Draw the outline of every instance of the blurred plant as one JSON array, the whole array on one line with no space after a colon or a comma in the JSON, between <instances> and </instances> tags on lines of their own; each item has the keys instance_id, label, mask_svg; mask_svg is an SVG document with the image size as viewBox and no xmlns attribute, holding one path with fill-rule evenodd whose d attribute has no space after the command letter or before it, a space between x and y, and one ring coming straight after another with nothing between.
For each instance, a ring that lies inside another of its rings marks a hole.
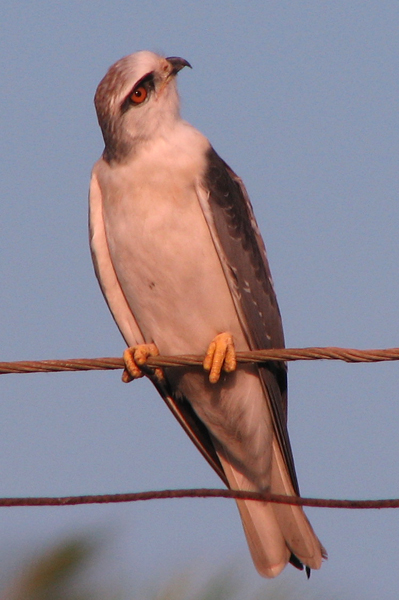
<instances>
[{"instance_id":1,"label":"blurred plant","mask_svg":"<svg viewBox=\"0 0 399 600\"><path fill-rule=\"evenodd\" d=\"M99 546L99 541L95 537L87 535L81 537L65 540L20 567L18 575L0 594L0 600L244 600L298 600L302 598L307 600L323 597L324 600L332 600L332 596L309 587L300 593L296 584L281 579L265 582L261 591L250 592L247 588L246 579L237 567L225 568L219 571L204 583L198 582L198 572L181 572L173 576L167 582L150 591L151 584L140 595L97 586L88 571Z\"/></svg>"},{"instance_id":2,"label":"blurred plant","mask_svg":"<svg viewBox=\"0 0 399 600\"><path fill-rule=\"evenodd\" d=\"M38 557L30 560L26 565L22 565L17 576L0 595L0 600L100 600L98 593L93 590L88 590L85 584L85 570L96 549L97 545L91 537L86 536L80 538L68 539L47 550ZM109 600L110 596L104 596L102 600Z\"/></svg>"}]
</instances>

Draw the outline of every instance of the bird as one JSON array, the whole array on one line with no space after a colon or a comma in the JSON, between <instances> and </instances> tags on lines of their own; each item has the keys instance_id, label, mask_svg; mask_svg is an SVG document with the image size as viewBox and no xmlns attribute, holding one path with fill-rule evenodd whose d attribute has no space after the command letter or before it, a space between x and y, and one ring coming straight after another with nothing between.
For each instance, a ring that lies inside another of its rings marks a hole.
<instances>
[{"instance_id":1,"label":"bird","mask_svg":"<svg viewBox=\"0 0 399 600\"><path fill-rule=\"evenodd\" d=\"M300 495L287 428L287 371L285 362L236 365L236 351L285 347L282 323L264 245L244 183L218 155L206 137L181 117L176 75L190 62L177 56L167 57L145 50L124 57L111 66L97 87L94 102L105 145L103 153L92 169L89 198L89 237L94 269L106 302L127 345L123 378L125 382L146 375L191 439L224 483L230 489ZM277 576L288 563L310 575L310 569L319 569L327 555L301 507L238 499L237 504L253 562L260 575L269 578ZM149 356L195 354L205 356L203 367L166 368L151 370L146 364Z\"/></svg>"}]
</instances>

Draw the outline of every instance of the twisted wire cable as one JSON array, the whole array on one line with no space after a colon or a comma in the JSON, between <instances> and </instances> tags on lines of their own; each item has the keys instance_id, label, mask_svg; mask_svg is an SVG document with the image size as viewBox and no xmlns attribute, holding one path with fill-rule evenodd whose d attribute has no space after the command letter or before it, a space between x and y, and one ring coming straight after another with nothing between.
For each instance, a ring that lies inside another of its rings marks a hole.
<instances>
[{"instance_id":1,"label":"twisted wire cable","mask_svg":"<svg viewBox=\"0 0 399 600\"><path fill-rule=\"evenodd\" d=\"M237 363L262 363L270 361L328 360L341 360L349 363L393 361L399 360L399 348L362 350L356 349L332 347L310 347L306 348L295 348L273 349L241 352L237 352ZM56 360L0 362L0 374L46 372L103 370L112 370L124 368L123 358L111 357L104 358L91 358ZM201 366L205 356L187 355L180 355L178 356L159 356L149 358L146 364L149 368L162 367Z\"/></svg>"}]
</instances>

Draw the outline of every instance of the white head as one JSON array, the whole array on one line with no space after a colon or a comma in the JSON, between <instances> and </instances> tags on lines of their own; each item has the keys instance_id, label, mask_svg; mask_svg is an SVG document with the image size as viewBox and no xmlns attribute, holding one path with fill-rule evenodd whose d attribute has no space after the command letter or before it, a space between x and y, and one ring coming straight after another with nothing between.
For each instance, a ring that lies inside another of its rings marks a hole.
<instances>
[{"instance_id":1,"label":"white head","mask_svg":"<svg viewBox=\"0 0 399 600\"><path fill-rule=\"evenodd\" d=\"M178 57L165 58L149 51L143 51L121 58L109 70L98 86L94 99L99 123L103 134L105 145L104 158L108 161L122 161L138 144L159 134L180 118L179 109L179 98L176 85L175 76L185 66L191 66L186 60Z\"/></svg>"}]
</instances>

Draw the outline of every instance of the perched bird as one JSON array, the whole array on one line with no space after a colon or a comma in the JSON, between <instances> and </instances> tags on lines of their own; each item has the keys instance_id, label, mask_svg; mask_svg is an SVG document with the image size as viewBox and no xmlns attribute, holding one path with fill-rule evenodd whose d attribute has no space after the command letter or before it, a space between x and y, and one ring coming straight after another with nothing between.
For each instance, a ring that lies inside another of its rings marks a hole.
<instances>
[{"instance_id":1,"label":"perched bird","mask_svg":"<svg viewBox=\"0 0 399 600\"><path fill-rule=\"evenodd\" d=\"M204 136L180 117L176 75L189 62L179 57L165 58L147 50L122 58L111 67L96 89L95 105L105 144L103 155L93 168L90 190L90 241L96 274L107 303L129 348L125 352L124 381L146 374L192 440L227 486L236 489L300 495L287 430L287 377L285 364L281 361L260 365L236 365L235 350L284 347L282 324L263 243L244 184L218 155ZM262 576L271 577L278 575L289 561L299 569L318 569L326 555L301 507L241 500L237 502L254 565ZM151 371L145 367L146 359L158 355L205 354L204 368L168 368Z\"/></svg>"}]
</instances>

